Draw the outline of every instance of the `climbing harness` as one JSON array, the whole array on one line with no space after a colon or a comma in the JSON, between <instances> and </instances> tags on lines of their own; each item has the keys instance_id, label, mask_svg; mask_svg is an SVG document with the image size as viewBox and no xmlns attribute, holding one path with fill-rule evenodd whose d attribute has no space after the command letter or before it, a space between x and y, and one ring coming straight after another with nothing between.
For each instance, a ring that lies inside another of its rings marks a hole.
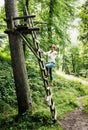
<instances>
[{"instance_id":1,"label":"climbing harness","mask_svg":"<svg viewBox=\"0 0 88 130\"><path fill-rule=\"evenodd\" d=\"M45 91L46 91L46 95L45 99L46 97L46 102L47 102L49 107L50 107L51 114L54 122L55 121L57 120L57 114L54 103L52 97L51 90L49 85L48 80L46 76L46 72L45 65L44 65L40 49L38 39L37 41L37 36L36 31L39 31L39 28L34 27L34 24L32 19L36 16L34 15L29 15L29 13L26 6L25 7L26 16L21 17L17 17L13 18L11 17L10 19L5 19L6 23L8 20L10 21L11 24L12 22L12 28L10 29L8 29L4 32L9 33L18 33L25 43L30 49L36 57L38 60L41 72L44 85ZM27 19L27 23L29 26L30 27L23 25L21 25L15 26L14 22L15 20L19 20L22 19ZM32 36L34 48L32 45L28 39L27 40L26 34L30 34Z\"/></svg>"}]
</instances>

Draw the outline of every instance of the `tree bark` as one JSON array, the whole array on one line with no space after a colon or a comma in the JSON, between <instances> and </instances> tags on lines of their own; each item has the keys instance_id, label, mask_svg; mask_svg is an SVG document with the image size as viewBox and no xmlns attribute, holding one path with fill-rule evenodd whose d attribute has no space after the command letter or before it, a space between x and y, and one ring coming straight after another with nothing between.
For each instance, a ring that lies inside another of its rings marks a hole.
<instances>
[{"instance_id":1,"label":"tree bark","mask_svg":"<svg viewBox=\"0 0 88 130\"><path fill-rule=\"evenodd\" d=\"M20 115L27 111L28 109L31 114L32 112L32 103L30 91L30 88L28 84L28 79L26 67L24 57L23 48L21 43L21 39L19 35L20 34L14 33L9 33L8 36L9 36L9 40L10 46L11 56L12 62L13 72L15 83L17 97L18 105L18 114ZM18 15L17 6L17 0L5 0L5 4L6 18L12 19L10 18L15 17L19 16ZM7 28L9 29L13 29L14 26L13 26L11 21L7 21ZM15 20L15 25L18 25L19 21L17 20Z\"/></svg>"}]
</instances>

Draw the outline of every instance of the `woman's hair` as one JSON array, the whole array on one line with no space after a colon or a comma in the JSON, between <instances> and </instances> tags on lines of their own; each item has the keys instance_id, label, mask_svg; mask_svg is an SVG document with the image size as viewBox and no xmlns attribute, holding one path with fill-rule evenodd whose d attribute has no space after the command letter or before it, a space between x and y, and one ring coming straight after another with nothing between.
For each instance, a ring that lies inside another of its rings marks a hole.
<instances>
[{"instance_id":1,"label":"woman's hair","mask_svg":"<svg viewBox=\"0 0 88 130\"><path fill-rule=\"evenodd\" d=\"M56 47L53 43L50 47L51 49L51 47L56 48Z\"/></svg>"}]
</instances>

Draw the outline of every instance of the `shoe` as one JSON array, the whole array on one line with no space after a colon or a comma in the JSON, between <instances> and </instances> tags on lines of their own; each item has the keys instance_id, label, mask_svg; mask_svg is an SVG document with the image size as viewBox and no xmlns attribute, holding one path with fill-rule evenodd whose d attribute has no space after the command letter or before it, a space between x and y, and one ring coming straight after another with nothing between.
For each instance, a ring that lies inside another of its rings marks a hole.
<instances>
[{"instance_id":1,"label":"shoe","mask_svg":"<svg viewBox=\"0 0 88 130\"><path fill-rule=\"evenodd\" d=\"M49 85L49 86L53 86L53 85L52 81Z\"/></svg>"}]
</instances>

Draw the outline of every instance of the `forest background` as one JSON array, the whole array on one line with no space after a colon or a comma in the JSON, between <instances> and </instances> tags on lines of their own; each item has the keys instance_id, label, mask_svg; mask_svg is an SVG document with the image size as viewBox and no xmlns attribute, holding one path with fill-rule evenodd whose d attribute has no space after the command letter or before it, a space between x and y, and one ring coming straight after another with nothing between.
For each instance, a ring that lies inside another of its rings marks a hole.
<instances>
[{"instance_id":1,"label":"forest background","mask_svg":"<svg viewBox=\"0 0 88 130\"><path fill-rule=\"evenodd\" d=\"M77 76L86 80L88 80L88 25L88 1L86 0L84 4L81 6L77 6L78 1L70 0L67 1L63 0L55 0L57 1L49 0L40 0L42 1L35 0L37 1L30 0L29 4L28 6L31 13L36 15L35 22L35 26L39 27L40 31L37 35L38 39L40 43L40 47L45 51L49 51L49 47L53 42L55 45L59 45L60 49L60 55L57 59L56 69L57 69L64 72L69 75L71 74ZM0 66L0 84L1 84L0 88L1 90L0 95L1 113L2 113L0 118L2 121L1 126L3 130L4 128L3 124L7 121L8 128L6 129L13 129L14 126L19 128L20 127L24 128L25 130L26 126L32 128L39 127L37 128L35 129L43 128L41 124L43 123L44 127L44 128L51 127L50 120L49 109L47 112L47 105L43 104L45 92L44 91L43 85L39 68L37 59L36 58L28 48L26 46L25 59L25 63L27 67L27 71L33 100L34 108L33 112L35 115L34 122L32 118L27 121L27 119L20 120L20 123L16 124L13 123L15 119L10 115L16 115L17 113L17 102L15 90L14 80L12 72L11 63L10 51L9 47L9 43L7 35L2 32L4 32L6 28L6 24L4 20L2 20L6 17L5 14L5 9L3 6L0 11L0 61L1 59ZM88 90L86 86L82 88L81 84L77 82L70 82L66 80L59 76L54 72L55 78L53 92L55 92L54 97L60 118L61 117L66 113L77 107L77 104L75 100L77 96L86 95L88 94ZM21 1L22 0L19 0L18 5L19 15L23 17L23 13L25 0ZM79 35L76 40L72 41L72 37L74 37L74 31L70 31L71 30L69 29L74 30L75 27L79 31ZM68 97L67 96L65 100L66 93L64 92L71 89L72 90L68 93L70 94L72 98ZM73 22L77 17L81 20L78 20L78 25L74 25ZM40 127L36 126L36 122L35 121L37 118L39 121L39 126ZM86 111L87 111L88 105L87 103L85 106ZM44 119L48 125L47 127L43 121ZM63 88L67 90L60 90L57 88ZM64 111L64 107L66 107L66 111ZM12 126L11 127L10 122L12 122ZM31 37L29 36L30 41L31 41ZM46 58L43 56L45 60L46 63ZM69 34L69 31L71 33L73 34ZM24 123L21 122L24 120ZM72 94L74 91L74 95ZM25 118L28 118L28 114L27 117ZM39 111L36 110L39 109ZM21 23L23 22L22 20ZM44 114L46 115L41 115Z\"/></svg>"}]
</instances>

